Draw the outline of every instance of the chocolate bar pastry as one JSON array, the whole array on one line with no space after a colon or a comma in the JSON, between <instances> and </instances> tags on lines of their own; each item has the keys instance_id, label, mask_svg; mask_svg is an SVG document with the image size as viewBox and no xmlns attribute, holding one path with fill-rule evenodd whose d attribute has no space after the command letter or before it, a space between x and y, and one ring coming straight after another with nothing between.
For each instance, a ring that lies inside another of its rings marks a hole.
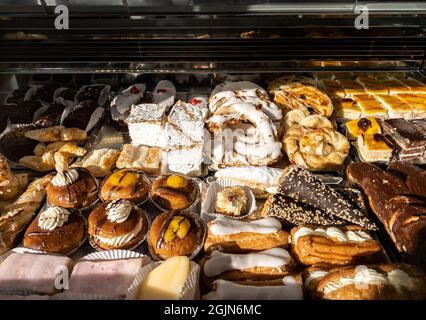
<instances>
[{"instance_id":1,"label":"chocolate bar pastry","mask_svg":"<svg viewBox=\"0 0 426 320\"><path fill-rule=\"evenodd\" d=\"M39 126L33 125L29 125L29 126L12 129L3 135L0 140L0 153L7 157L8 159L17 163L19 159L25 156L32 155L34 149L39 142L25 137L25 133L32 130L41 128Z\"/></svg>"},{"instance_id":2,"label":"chocolate bar pastry","mask_svg":"<svg viewBox=\"0 0 426 320\"><path fill-rule=\"evenodd\" d=\"M46 126L55 126L60 124L61 116L66 106L58 103L52 103L45 112L42 116L37 119L36 118L35 124Z\"/></svg>"},{"instance_id":3,"label":"chocolate bar pastry","mask_svg":"<svg viewBox=\"0 0 426 320\"><path fill-rule=\"evenodd\" d=\"M426 197L426 173L420 168L415 165L404 162L398 161L390 164L387 170L401 178L405 183L410 192L411 193L418 196Z\"/></svg>"},{"instance_id":4,"label":"chocolate bar pastry","mask_svg":"<svg viewBox=\"0 0 426 320\"><path fill-rule=\"evenodd\" d=\"M94 111L98 108L98 103L94 100L86 100L79 103L69 115L63 121L62 125L68 128L77 128L85 130L87 126Z\"/></svg>"},{"instance_id":5,"label":"chocolate bar pastry","mask_svg":"<svg viewBox=\"0 0 426 320\"><path fill-rule=\"evenodd\" d=\"M31 98L34 100L41 100L46 102L49 103L53 102L53 98L55 90L59 87L56 85L48 85L37 89L33 97Z\"/></svg>"},{"instance_id":6,"label":"chocolate bar pastry","mask_svg":"<svg viewBox=\"0 0 426 320\"><path fill-rule=\"evenodd\" d=\"M383 131L387 138L391 141L398 151L398 155L400 160L410 160L417 159L422 157L425 150L426 144L426 134L410 122L404 119L388 119L383 122Z\"/></svg>"},{"instance_id":7,"label":"chocolate bar pastry","mask_svg":"<svg viewBox=\"0 0 426 320\"><path fill-rule=\"evenodd\" d=\"M363 213L352 205L346 200L336 191L324 183L307 170L295 165L290 165L284 172L281 178L280 185L278 192L299 201L303 202L321 210L327 214L331 215L368 229L373 230L377 229L374 223L369 220Z\"/></svg>"}]
</instances>

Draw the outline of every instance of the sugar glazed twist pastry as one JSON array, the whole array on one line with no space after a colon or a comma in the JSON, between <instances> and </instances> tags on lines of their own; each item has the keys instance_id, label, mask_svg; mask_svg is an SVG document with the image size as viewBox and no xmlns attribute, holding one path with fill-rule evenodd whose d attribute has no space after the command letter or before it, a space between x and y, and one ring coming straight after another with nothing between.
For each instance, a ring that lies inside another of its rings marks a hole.
<instances>
[{"instance_id":1,"label":"sugar glazed twist pastry","mask_svg":"<svg viewBox=\"0 0 426 320\"><path fill-rule=\"evenodd\" d=\"M215 87L209 100L209 108L212 114L207 121L207 127L213 135L212 156L213 167L217 168L229 166L258 165L268 165L277 161L281 155L281 143L277 141L278 129L282 116L281 110L272 102L268 98L266 91L253 83L243 81L223 84Z\"/></svg>"},{"instance_id":2,"label":"sugar glazed twist pastry","mask_svg":"<svg viewBox=\"0 0 426 320\"><path fill-rule=\"evenodd\" d=\"M303 119L297 124L293 124L285 133L283 140L283 149L287 154L291 162L314 171L329 170L339 169L342 165L349 153L350 145L346 137L334 130L333 126L329 120L319 115L312 115Z\"/></svg>"}]
</instances>

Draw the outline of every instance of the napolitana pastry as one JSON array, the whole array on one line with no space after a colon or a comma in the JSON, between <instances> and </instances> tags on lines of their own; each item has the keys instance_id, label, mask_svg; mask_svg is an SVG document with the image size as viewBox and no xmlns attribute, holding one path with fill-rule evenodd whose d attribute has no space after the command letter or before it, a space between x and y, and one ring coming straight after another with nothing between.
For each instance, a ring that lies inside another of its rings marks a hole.
<instances>
[{"instance_id":1,"label":"napolitana pastry","mask_svg":"<svg viewBox=\"0 0 426 320\"><path fill-rule=\"evenodd\" d=\"M231 216L237 217L245 215L247 210L247 197L246 193L244 189L240 187L226 187L218 192L216 196L215 203L215 213Z\"/></svg>"},{"instance_id":2,"label":"napolitana pastry","mask_svg":"<svg viewBox=\"0 0 426 320\"><path fill-rule=\"evenodd\" d=\"M131 201L132 203L139 204L147 201L150 184L148 178L140 171L129 169L122 169L114 172L103 180L100 190L100 198L104 201L120 200L121 199Z\"/></svg>"},{"instance_id":3,"label":"napolitana pastry","mask_svg":"<svg viewBox=\"0 0 426 320\"><path fill-rule=\"evenodd\" d=\"M63 172L59 172L52 178L51 183L46 187L47 195L47 201L52 206L59 206L72 209L81 209L89 206L96 200L97 196L98 187L96 179L92 176L88 170L83 168L75 168Z\"/></svg>"},{"instance_id":4,"label":"napolitana pastry","mask_svg":"<svg viewBox=\"0 0 426 320\"><path fill-rule=\"evenodd\" d=\"M381 249L380 244L367 232L353 226L327 227L320 227L312 225L304 225L295 227L291 231L291 235L292 239L291 244L292 252L297 261L305 265L312 265L316 264L327 265L348 265L363 262L371 262L375 258L374 254L377 254Z\"/></svg>"},{"instance_id":5,"label":"napolitana pastry","mask_svg":"<svg viewBox=\"0 0 426 320\"><path fill-rule=\"evenodd\" d=\"M374 223L369 220L365 215L337 192L323 182L307 170L295 165L292 165L286 168L281 178L281 183L278 192L299 201L303 202L321 210L327 214L335 216L339 218L368 229L374 230L377 228Z\"/></svg>"},{"instance_id":6,"label":"napolitana pastry","mask_svg":"<svg viewBox=\"0 0 426 320\"><path fill-rule=\"evenodd\" d=\"M138 271L151 260L146 257L138 257L136 258L105 260L82 260L76 263L71 274L68 292L78 294L86 294L104 297L124 298Z\"/></svg>"},{"instance_id":7,"label":"napolitana pastry","mask_svg":"<svg viewBox=\"0 0 426 320\"><path fill-rule=\"evenodd\" d=\"M3 209L0 215L0 255L12 248L15 238L30 221L46 195L46 187L50 183L52 176L46 176L35 180L29 185L23 194L21 194L17 200Z\"/></svg>"},{"instance_id":8,"label":"napolitana pastry","mask_svg":"<svg viewBox=\"0 0 426 320\"><path fill-rule=\"evenodd\" d=\"M174 256L166 260L149 272L145 279L143 281L138 291L137 300L178 300L190 273L190 259L185 256Z\"/></svg>"},{"instance_id":9,"label":"napolitana pastry","mask_svg":"<svg viewBox=\"0 0 426 320\"><path fill-rule=\"evenodd\" d=\"M375 134L365 134L358 136L355 146L358 152L360 159L364 162L388 162L391 160L393 153L393 149L387 144L383 135L377 133Z\"/></svg>"},{"instance_id":10,"label":"napolitana pastry","mask_svg":"<svg viewBox=\"0 0 426 320\"><path fill-rule=\"evenodd\" d=\"M199 188L196 182L191 178L180 175L165 175L157 178L153 181L150 190L150 195L151 199L160 209L167 210L185 210L195 205L199 198Z\"/></svg>"},{"instance_id":11,"label":"napolitana pastry","mask_svg":"<svg viewBox=\"0 0 426 320\"><path fill-rule=\"evenodd\" d=\"M113 201L99 204L90 214L88 218L88 231L91 243L96 247L104 250L119 249L132 249L139 245L145 238L147 234L149 226L148 216L144 211L126 200L115 200Z\"/></svg>"},{"instance_id":12,"label":"napolitana pastry","mask_svg":"<svg viewBox=\"0 0 426 320\"><path fill-rule=\"evenodd\" d=\"M264 250L276 247L285 247L288 243L288 233L282 230L281 223L276 219L271 217L250 221L245 221L237 220L225 217L219 217L209 222L208 227L206 240L204 244L204 251L208 254L215 250L232 253L241 253L259 250Z\"/></svg>"},{"instance_id":13,"label":"napolitana pastry","mask_svg":"<svg viewBox=\"0 0 426 320\"><path fill-rule=\"evenodd\" d=\"M58 255L19 253L11 253L0 265L0 288L5 288L26 289L41 294L54 294L58 289L54 286L59 275L60 276L64 269L71 270L73 266L73 262L70 258Z\"/></svg>"},{"instance_id":14,"label":"napolitana pastry","mask_svg":"<svg viewBox=\"0 0 426 320\"><path fill-rule=\"evenodd\" d=\"M129 134L133 145L139 146L144 145L151 147L167 147L167 138L164 132L164 126L166 119L165 113L166 109L166 105L151 104L145 104L138 104L132 105L129 116L125 120L129 130Z\"/></svg>"},{"instance_id":15,"label":"napolitana pastry","mask_svg":"<svg viewBox=\"0 0 426 320\"><path fill-rule=\"evenodd\" d=\"M113 99L110 106L111 110L112 119L116 121L120 120L124 121L128 115L129 112L132 105L137 104L142 98L145 92L146 88L145 84L140 83L136 83L124 90L116 96Z\"/></svg>"},{"instance_id":16,"label":"napolitana pastry","mask_svg":"<svg viewBox=\"0 0 426 320\"><path fill-rule=\"evenodd\" d=\"M381 133L381 129L376 119L374 118L360 118L362 119L358 119L347 121L345 124L346 129L348 136L349 140L355 140L360 136L365 134L366 135L370 135L379 134Z\"/></svg>"},{"instance_id":17,"label":"napolitana pastry","mask_svg":"<svg viewBox=\"0 0 426 320\"><path fill-rule=\"evenodd\" d=\"M311 291L317 298L329 300L399 300L426 299L426 289L425 275L414 267L406 264L397 264L362 265L338 268L330 270L329 272L324 272L322 276L317 271L315 282L311 284ZM305 278L305 283L309 278L309 274Z\"/></svg>"},{"instance_id":18,"label":"napolitana pastry","mask_svg":"<svg viewBox=\"0 0 426 320\"><path fill-rule=\"evenodd\" d=\"M278 168L262 167L246 166L248 167L233 167L220 169L215 172L215 178L219 181L221 180L230 182L234 185L238 185L247 186L251 188L256 196L264 196L275 192L279 185L279 179L283 172L283 170Z\"/></svg>"},{"instance_id":19,"label":"napolitana pastry","mask_svg":"<svg viewBox=\"0 0 426 320\"><path fill-rule=\"evenodd\" d=\"M290 127L285 133L283 140L283 149L287 154L289 160L293 163L312 170L330 170L339 169L343 164L344 159L348 156L350 146L348 140L341 134L335 130L330 122L325 118L319 115L314 115L306 118L297 124Z\"/></svg>"},{"instance_id":20,"label":"napolitana pastry","mask_svg":"<svg viewBox=\"0 0 426 320\"><path fill-rule=\"evenodd\" d=\"M121 154L119 150L104 148L100 149L95 149L88 153L81 161L75 163L70 167L82 167L88 169L92 174L96 178L100 177L104 177L109 174L110 174L116 165L116 162L120 155Z\"/></svg>"},{"instance_id":21,"label":"napolitana pastry","mask_svg":"<svg viewBox=\"0 0 426 320\"><path fill-rule=\"evenodd\" d=\"M229 281L258 280L269 280L281 278L287 274L293 262L289 253L284 248L272 248L266 250L242 254L225 253L218 251L214 251L209 255L205 257L201 263L203 276L209 281L213 281L218 278Z\"/></svg>"},{"instance_id":22,"label":"napolitana pastry","mask_svg":"<svg viewBox=\"0 0 426 320\"><path fill-rule=\"evenodd\" d=\"M157 147L138 146L134 146L130 144L125 144L116 162L117 168L122 169L127 168L131 168L143 171L149 174L159 174L161 169L161 149Z\"/></svg>"},{"instance_id":23,"label":"napolitana pastry","mask_svg":"<svg viewBox=\"0 0 426 320\"><path fill-rule=\"evenodd\" d=\"M251 283L250 281L242 282L233 282L219 279L214 281L212 286L214 290L203 296L203 300L303 300L303 292L302 287L293 276L287 276L274 282Z\"/></svg>"},{"instance_id":24,"label":"napolitana pastry","mask_svg":"<svg viewBox=\"0 0 426 320\"><path fill-rule=\"evenodd\" d=\"M188 256L191 258L195 257L201 248L204 240L205 232L204 224L199 216L188 212L168 211L157 216L152 223L151 228L149 232L148 241L150 252L159 259L164 260L173 256Z\"/></svg>"},{"instance_id":25,"label":"napolitana pastry","mask_svg":"<svg viewBox=\"0 0 426 320\"><path fill-rule=\"evenodd\" d=\"M40 212L27 229L25 233L23 244L26 248L57 254L67 254L80 246L85 239L86 229L85 222L81 215L77 212L60 207L51 207L41 212Z\"/></svg>"}]
</instances>

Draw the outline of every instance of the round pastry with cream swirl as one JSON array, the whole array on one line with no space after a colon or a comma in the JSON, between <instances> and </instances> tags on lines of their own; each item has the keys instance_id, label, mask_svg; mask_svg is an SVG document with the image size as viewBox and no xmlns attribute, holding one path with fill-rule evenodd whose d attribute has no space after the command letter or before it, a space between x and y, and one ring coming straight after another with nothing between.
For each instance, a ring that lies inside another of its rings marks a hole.
<instances>
[{"instance_id":1,"label":"round pastry with cream swirl","mask_svg":"<svg viewBox=\"0 0 426 320\"><path fill-rule=\"evenodd\" d=\"M82 209L92 204L97 198L98 185L96 180L86 168L74 168L62 172L58 172L52 179L50 184L46 187L48 203L52 206L59 206L72 209Z\"/></svg>"},{"instance_id":2,"label":"round pastry with cream swirl","mask_svg":"<svg viewBox=\"0 0 426 320\"><path fill-rule=\"evenodd\" d=\"M76 210L68 209L62 207L54 206L47 209L41 212L37 216L26 230L23 243L24 247L36 250L58 254L65 254L69 253L81 245L85 239L86 231L85 220Z\"/></svg>"},{"instance_id":3,"label":"round pastry with cream swirl","mask_svg":"<svg viewBox=\"0 0 426 320\"><path fill-rule=\"evenodd\" d=\"M95 248L104 250L119 249L131 249L137 247L145 238L147 234L149 223L148 217L144 210L141 209L126 200L116 200L99 204L90 214L88 220L88 231L91 243Z\"/></svg>"}]
</instances>

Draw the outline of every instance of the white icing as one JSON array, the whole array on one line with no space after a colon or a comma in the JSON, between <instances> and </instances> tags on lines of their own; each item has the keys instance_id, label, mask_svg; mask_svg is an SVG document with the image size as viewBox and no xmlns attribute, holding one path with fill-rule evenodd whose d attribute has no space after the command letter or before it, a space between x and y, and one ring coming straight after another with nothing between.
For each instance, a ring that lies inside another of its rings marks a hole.
<instances>
[{"instance_id":1,"label":"white icing","mask_svg":"<svg viewBox=\"0 0 426 320\"><path fill-rule=\"evenodd\" d=\"M350 231L344 232L336 227L329 227L326 229L322 228L318 228L314 229L307 227L300 227L294 234L294 244L297 245L298 238L305 236L319 236L327 238L332 239L338 242L352 242L359 243L370 240L373 240L372 237L365 232L361 230Z\"/></svg>"},{"instance_id":2,"label":"white icing","mask_svg":"<svg viewBox=\"0 0 426 320\"><path fill-rule=\"evenodd\" d=\"M115 200L111 202L106 206L106 211L107 219L112 222L121 223L127 220L131 212L133 207L131 203L129 201L123 200Z\"/></svg>"},{"instance_id":3,"label":"white icing","mask_svg":"<svg viewBox=\"0 0 426 320\"><path fill-rule=\"evenodd\" d=\"M102 243L106 244L109 246L120 246L125 244L129 242L133 239L139 234L142 229L142 219L139 219L139 220L135 227L129 232L123 235L114 237L105 237L97 235L93 237L98 240Z\"/></svg>"},{"instance_id":4,"label":"white icing","mask_svg":"<svg viewBox=\"0 0 426 320\"><path fill-rule=\"evenodd\" d=\"M167 109L171 107L174 103L175 98L176 94L176 89L172 83L168 80L162 80L157 83L157 84L153 91L153 102Z\"/></svg>"},{"instance_id":5,"label":"white icing","mask_svg":"<svg viewBox=\"0 0 426 320\"><path fill-rule=\"evenodd\" d=\"M41 213L38 219L38 225L41 229L46 230L53 230L58 227L62 227L68 220L70 212L66 209L61 207L51 207Z\"/></svg>"},{"instance_id":6,"label":"white icing","mask_svg":"<svg viewBox=\"0 0 426 320\"><path fill-rule=\"evenodd\" d=\"M71 169L63 172L59 172L53 177L51 181L52 185L56 186L57 187L61 187L69 185L73 183L78 180L79 175L77 170L75 169Z\"/></svg>"},{"instance_id":7,"label":"white icing","mask_svg":"<svg viewBox=\"0 0 426 320\"><path fill-rule=\"evenodd\" d=\"M369 285L379 285L381 284L393 286L399 291L404 287L410 290L414 285L413 279L404 271L399 269L393 270L386 274L382 274L373 269L371 269L361 265L355 269L355 275L352 277L341 277L338 281L328 282L324 288L324 294L328 294L343 287L350 285L354 285L360 289L368 289Z\"/></svg>"},{"instance_id":8,"label":"white icing","mask_svg":"<svg viewBox=\"0 0 426 320\"><path fill-rule=\"evenodd\" d=\"M263 267L272 268L280 270L284 270L291 260L290 254L285 249L279 248L270 249L258 252L243 254L232 254L215 251L208 257L204 265L204 274L208 277L213 277L221 274L227 271L234 270L240 270L258 267Z\"/></svg>"},{"instance_id":9,"label":"white icing","mask_svg":"<svg viewBox=\"0 0 426 320\"><path fill-rule=\"evenodd\" d=\"M311 272L310 272L309 276L306 279L304 283L305 287L309 288L314 285L316 281L325 276L328 274L328 271L322 270L315 270Z\"/></svg>"},{"instance_id":10,"label":"white icing","mask_svg":"<svg viewBox=\"0 0 426 320\"><path fill-rule=\"evenodd\" d=\"M291 276L287 276L282 279L283 285L275 286L255 286L243 285L223 280L217 280L213 282L214 291L211 292L203 297L204 300L303 300L303 291L301 285Z\"/></svg>"},{"instance_id":11,"label":"white icing","mask_svg":"<svg viewBox=\"0 0 426 320\"><path fill-rule=\"evenodd\" d=\"M272 217L267 217L262 219L246 222L224 217L220 217L215 219L212 223L210 227L210 232L217 236L221 236L240 233L245 232L252 233L269 234L278 232L282 227L280 222L276 219Z\"/></svg>"},{"instance_id":12,"label":"white icing","mask_svg":"<svg viewBox=\"0 0 426 320\"><path fill-rule=\"evenodd\" d=\"M215 172L215 176L218 180L222 179L233 180L238 183L252 187L262 186L265 187L277 187L279 184L279 179L282 174L283 170L278 168L261 167L249 166L244 167L232 167L221 169Z\"/></svg>"},{"instance_id":13,"label":"white icing","mask_svg":"<svg viewBox=\"0 0 426 320\"><path fill-rule=\"evenodd\" d=\"M131 86L124 90L118 95L115 97L111 103L111 107L115 107L118 112L118 113L123 114L129 110L132 105L138 103L143 96L145 92L146 88L145 84L138 83ZM132 93L132 88L134 87L140 92L136 93Z\"/></svg>"}]
</instances>

